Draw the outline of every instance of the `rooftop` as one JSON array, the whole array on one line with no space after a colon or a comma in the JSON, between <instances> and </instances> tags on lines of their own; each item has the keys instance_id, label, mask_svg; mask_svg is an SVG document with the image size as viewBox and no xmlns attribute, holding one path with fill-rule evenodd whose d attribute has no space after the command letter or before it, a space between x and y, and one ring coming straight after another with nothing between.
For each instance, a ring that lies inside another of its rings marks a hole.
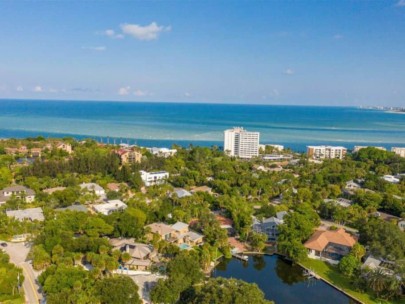
<instances>
[{"instance_id":1,"label":"rooftop","mask_svg":"<svg viewBox=\"0 0 405 304\"><path fill-rule=\"evenodd\" d=\"M306 248L315 250L319 251L323 251L329 243L332 243L344 246L351 247L356 243L356 239L348 233L342 228L336 230L328 230L324 231L320 230L317 230L304 245Z\"/></svg>"},{"instance_id":2,"label":"rooftop","mask_svg":"<svg viewBox=\"0 0 405 304\"><path fill-rule=\"evenodd\" d=\"M16 210L6 211L7 216L9 217L13 217L20 221L22 221L26 219L29 220L34 220L43 221L44 219L42 208L38 207L39 208L32 208L21 210Z\"/></svg>"}]
</instances>

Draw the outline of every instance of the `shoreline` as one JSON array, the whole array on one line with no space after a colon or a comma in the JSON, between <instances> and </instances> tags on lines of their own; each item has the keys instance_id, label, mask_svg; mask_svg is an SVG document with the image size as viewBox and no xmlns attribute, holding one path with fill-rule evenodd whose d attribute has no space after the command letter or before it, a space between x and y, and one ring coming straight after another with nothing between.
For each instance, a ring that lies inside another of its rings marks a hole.
<instances>
[{"instance_id":1,"label":"shoreline","mask_svg":"<svg viewBox=\"0 0 405 304\"><path fill-rule=\"evenodd\" d=\"M394 111L390 110L388 111L384 111L385 113L396 114L405 114L405 111Z\"/></svg>"},{"instance_id":2,"label":"shoreline","mask_svg":"<svg viewBox=\"0 0 405 304\"><path fill-rule=\"evenodd\" d=\"M324 278L319 274L312 270L306 267L301 263L295 263L298 265L304 270L312 272L316 275L315 278L324 282L336 290L340 292L346 296L350 299L360 304L364 304L366 303L357 298L338 286L334 285L333 283L328 280ZM280 253L276 252L271 253L263 252L252 252L246 251L248 252L243 252L244 255L253 256L276 256L286 261L290 261L286 256ZM215 266L214 266L207 276L208 277L212 277L213 273L215 269L219 263L220 262L216 261L217 262ZM233 259L237 259L234 257L230 258Z\"/></svg>"}]
</instances>

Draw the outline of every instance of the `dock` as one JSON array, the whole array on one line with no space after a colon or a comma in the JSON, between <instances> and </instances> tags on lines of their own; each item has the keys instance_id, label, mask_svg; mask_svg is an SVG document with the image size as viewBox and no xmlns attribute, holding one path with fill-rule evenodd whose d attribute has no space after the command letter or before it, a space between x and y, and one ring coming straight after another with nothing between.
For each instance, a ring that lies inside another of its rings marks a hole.
<instances>
[{"instance_id":1,"label":"dock","mask_svg":"<svg viewBox=\"0 0 405 304\"><path fill-rule=\"evenodd\" d=\"M236 258L240 260L245 261L247 262L248 260L248 256L246 255L244 255L240 253L232 252L232 257Z\"/></svg>"}]
</instances>

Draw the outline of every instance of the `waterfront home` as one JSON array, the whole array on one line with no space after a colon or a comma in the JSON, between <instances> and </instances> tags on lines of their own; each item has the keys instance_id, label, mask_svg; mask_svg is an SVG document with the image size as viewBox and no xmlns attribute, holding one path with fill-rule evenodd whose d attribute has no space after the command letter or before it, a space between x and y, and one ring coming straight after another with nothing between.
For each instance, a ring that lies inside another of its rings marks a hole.
<instances>
[{"instance_id":1,"label":"waterfront home","mask_svg":"<svg viewBox=\"0 0 405 304\"><path fill-rule=\"evenodd\" d=\"M101 213L105 215L108 215L114 212L122 211L126 209L127 207L127 205L120 200L116 199L117 200L110 200L106 203L94 205L92 207L96 212Z\"/></svg>"},{"instance_id":2,"label":"waterfront home","mask_svg":"<svg viewBox=\"0 0 405 304\"><path fill-rule=\"evenodd\" d=\"M350 253L350 251L353 246L357 241L353 236L348 233L342 228L336 230L317 230L307 241L304 245L308 250L308 257L315 259L320 259L325 260L331 263L338 263L342 257Z\"/></svg>"},{"instance_id":3,"label":"waterfront home","mask_svg":"<svg viewBox=\"0 0 405 304\"><path fill-rule=\"evenodd\" d=\"M405 157L405 147L392 147L391 150L393 152L401 157Z\"/></svg>"},{"instance_id":4,"label":"waterfront home","mask_svg":"<svg viewBox=\"0 0 405 304\"><path fill-rule=\"evenodd\" d=\"M13 197L19 198L23 200L24 202L29 203L33 202L35 198L35 192L27 187L18 185L14 185L14 186L7 187L1 190L0 193L0 205L6 202Z\"/></svg>"},{"instance_id":5,"label":"waterfront home","mask_svg":"<svg viewBox=\"0 0 405 304\"><path fill-rule=\"evenodd\" d=\"M99 197L104 197L105 195L105 191L102 187L95 183L82 183L81 185L80 183L80 188L85 191L94 193L96 195Z\"/></svg>"},{"instance_id":6,"label":"waterfront home","mask_svg":"<svg viewBox=\"0 0 405 304\"><path fill-rule=\"evenodd\" d=\"M109 240L110 245L113 247L113 250L117 250L123 253L125 252L132 256L130 260L123 262L125 267L132 270L142 270L140 271L148 270L152 264L152 260L155 256L153 249L154 248L150 245L135 242L133 238L129 239L125 238L114 238Z\"/></svg>"},{"instance_id":7,"label":"waterfront home","mask_svg":"<svg viewBox=\"0 0 405 304\"><path fill-rule=\"evenodd\" d=\"M138 172L140 172L142 181L143 181L146 187L150 186L164 184L169 177L169 173L165 171L151 172L147 172L142 170Z\"/></svg>"},{"instance_id":8,"label":"waterfront home","mask_svg":"<svg viewBox=\"0 0 405 304\"><path fill-rule=\"evenodd\" d=\"M253 157L257 157L259 154L259 150L260 132L250 132L246 130L242 127L234 127L233 129L229 129L224 131L224 152L229 156L242 158L249 159Z\"/></svg>"},{"instance_id":9,"label":"waterfront home","mask_svg":"<svg viewBox=\"0 0 405 304\"><path fill-rule=\"evenodd\" d=\"M152 154L156 156L167 158L173 156L177 153L177 151L176 149L160 148L152 147L154 148L147 148L148 151Z\"/></svg>"},{"instance_id":10,"label":"waterfront home","mask_svg":"<svg viewBox=\"0 0 405 304\"><path fill-rule=\"evenodd\" d=\"M199 245L203 243L203 235L197 233L190 230L189 229L189 225L185 223L181 222L176 222L175 224L170 227L174 230L174 238L176 239L176 243L179 245L184 244L191 246L195 246ZM183 248L185 247L180 247Z\"/></svg>"},{"instance_id":11,"label":"waterfront home","mask_svg":"<svg viewBox=\"0 0 405 304\"><path fill-rule=\"evenodd\" d=\"M235 232L233 227L233 223L232 219L228 218L224 216L219 212L213 212L217 221L219 222L221 230L222 229L228 230L227 231L228 236L234 235Z\"/></svg>"},{"instance_id":12,"label":"waterfront home","mask_svg":"<svg viewBox=\"0 0 405 304\"><path fill-rule=\"evenodd\" d=\"M374 148L379 150L386 151L386 148L379 146L354 146L353 151L354 153L360 151L361 149L368 148Z\"/></svg>"},{"instance_id":13,"label":"waterfront home","mask_svg":"<svg viewBox=\"0 0 405 304\"><path fill-rule=\"evenodd\" d=\"M278 230L278 226L284 223L284 218L287 213L286 211L281 211L283 212L277 212L276 216L271 217L260 221L255 218L253 224L252 229L256 232L266 234L268 239L267 240L271 242L277 241L278 236L279 234Z\"/></svg>"},{"instance_id":14,"label":"waterfront home","mask_svg":"<svg viewBox=\"0 0 405 304\"><path fill-rule=\"evenodd\" d=\"M12 217L20 221L28 220L31 221L36 221L34 220L40 221L44 221L44 217L43 213L42 208L38 207L39 208L32 208L21 210L14 210L6 211L6 215L9 217Z\"/></svg>"},{"instance_id":15,"label":"waterfront home","mask_svg":"<svg viewBox=\"0 0 405 304\"><path fill-rule=\"evenodd\" d=\"M275 150L280 151L280 152L284 150L284 146L283 145L271 144L259 144L258 147L259 147L259 151L261 151L265 152L267 146L272 147L274 151Z\"/></svg>"},{"instance_id":16,"label":"waterfront home","mask_svg":"<svg viewBox=\"0 0 405 304\"><path fill-rule=\"evenodd\" d=\"M308 158L317 159L343 159L347 153L347 149L345 147L337 146L307 146L307 152Z\"/></svg>"},{"instance_id":17,"label":"waterfront home","mask_svg":"<svg viewBox=\"0 0 405 304\"><path fill-rule=\"evenodd\" d=\"M121 163L121 164L134 163L140 163L142 159L142 154L139 152L132 149L127 148L123 148L116 151L114 152L119 156Z\"/></svg>"}]
</instances>

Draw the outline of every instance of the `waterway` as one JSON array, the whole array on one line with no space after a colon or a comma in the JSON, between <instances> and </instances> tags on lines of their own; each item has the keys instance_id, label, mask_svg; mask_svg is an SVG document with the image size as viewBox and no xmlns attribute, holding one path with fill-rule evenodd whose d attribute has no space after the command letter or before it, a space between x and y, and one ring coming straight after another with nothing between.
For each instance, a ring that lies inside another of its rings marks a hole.
<instances>
[{"instance_id":1,"label":"waterway","mask_svg":"<svg viewBox=\"0 0 405 304\"><path fill-rule=\"evenodd\" d=\"M223 259L218 265L213 272L213 277L237 278L250 283L256 283L264 293L266 299L275 301L276 304L293 304L297 303L308 304L320 303L335 304L351 304L356 303L344 294L335 289L321 280L310 278L304 275L304 269L297 265L293 265L276 255L271 256L250 256L248 262L244 262L236 259Z\"/></svg>"}]
</instances>

